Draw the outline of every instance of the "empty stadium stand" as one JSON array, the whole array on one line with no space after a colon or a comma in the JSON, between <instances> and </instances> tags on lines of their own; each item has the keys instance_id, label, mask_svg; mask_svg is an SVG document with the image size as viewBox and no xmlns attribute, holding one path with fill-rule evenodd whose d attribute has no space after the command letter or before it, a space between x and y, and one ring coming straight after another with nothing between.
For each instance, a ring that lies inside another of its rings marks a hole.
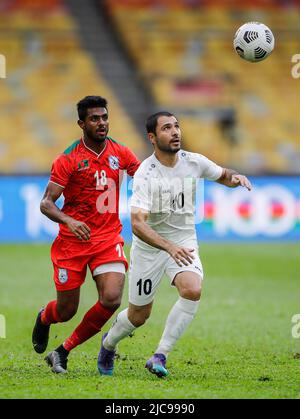
<instances>
[{"instance_id":1,"label":"empty stadium stand","mask_svg":"<svg viewBox=\"0 0 300 419\"><path fill-rule=\"evenodd\" d=\"M75 139L82 135L77 123L76 103L83 97L90 94L100 94L109 100L110 122L110 135L131 147L141 158L146 154L145 141L137 131L115 94L98 71L90 54L82 47L80 39L80 30L61 0L46 0L42 1L30 0L8 0L0 4L0 53L6 57L7 69L7 79L0 79L0 105L1 109L0 140L0 173L32 173L49 172L53 158L62 151Z\"/></svg>"},{"instance_id":2,"label":"empty stadium stand","mask_svg":"<svg viewBox=\"0 0 300 419\"><path fill-rule=\"evenodd\" d=\"M300 119L297 114L300 86L300 80L292 77L292 56L300 52L300 1L266 1L258 0L241 2L237 1L163 0L159 1L141 0L105 0L111 18L132 59L136 64L137 70L160 107L176 112L181 121L186 148L202 153L222 164L231 166L249 173L300 173ZM271 28L275 36L275 50L267 60L253 64L241 60L233 50L232 42L235 31L241 24L252 20L264 22Z\"/></svg>"}]
</instances>

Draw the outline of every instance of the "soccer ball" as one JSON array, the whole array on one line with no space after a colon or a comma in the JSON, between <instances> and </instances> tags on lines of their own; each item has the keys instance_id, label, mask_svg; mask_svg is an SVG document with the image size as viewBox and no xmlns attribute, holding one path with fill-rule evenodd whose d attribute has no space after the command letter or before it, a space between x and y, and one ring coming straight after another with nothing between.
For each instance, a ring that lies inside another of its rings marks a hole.
<instances>
[{"instance_id":1,"label":"soccer ball","mask_svg":"<svg viewBox=\"0 0 300 419\"><path fill-rule=\"evenodd\" d=\"M274 37L272 32L267 26L262 23L256 22L248 22L243 25L236 31L233 42L234 48L238 55L242 58L246 60L251 62L255 62L262 61L270 55L274 48Z\"/></svg>"}]
</instances>

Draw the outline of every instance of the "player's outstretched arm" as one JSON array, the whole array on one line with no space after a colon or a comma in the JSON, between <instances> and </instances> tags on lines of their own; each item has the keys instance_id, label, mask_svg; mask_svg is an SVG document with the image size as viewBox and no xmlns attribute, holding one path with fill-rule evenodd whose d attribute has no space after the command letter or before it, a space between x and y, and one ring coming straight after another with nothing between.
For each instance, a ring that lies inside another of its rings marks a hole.
<instances>
[{"instance_id":1,"label":"player's outstretched arm","mask_svg":"<svg viewBox=\"0 0 300 419\"><path fill-rule=\"evenodd\" d=\"M223 172L221 176L217 181L219 183L229 187L234 187L241 186L246 187L250 192L252 188L252 187L251 183L246 176L240 174L231 169L223 168Z\"/></svg>"},{"instance_id":2,"label":"player's outstretched arm","mask_svg":"<svg viewBox=\"0 0 300 419\"><path fill-rule=\"evenodd\" d=\"M57 207L55 203L62 193L64 188L52 182L49 182L41 202L40 207L41 212L53 221L62 224L66 224L70 231L80 240L89 240L90 236L90 229L84 222L78 221L69 216L64 213Z\"/></svg>"},{"instance_id":3,"label":"player's outstretched arm","mask_svg":"<svg viewBox=\"0 0 300 419\"><path fill-rule=\"evenodd\" d=\"M180 267L184 264L186 266L193 262L194 257L193 255L194 249L181 247L170 241L162 237L147 224L147 221L149 214L148 212L140 208L135 207L131 207L131 218L132 230L135 235L143 241L154 247L168 252Z\"/></svg>"}]
</instances>

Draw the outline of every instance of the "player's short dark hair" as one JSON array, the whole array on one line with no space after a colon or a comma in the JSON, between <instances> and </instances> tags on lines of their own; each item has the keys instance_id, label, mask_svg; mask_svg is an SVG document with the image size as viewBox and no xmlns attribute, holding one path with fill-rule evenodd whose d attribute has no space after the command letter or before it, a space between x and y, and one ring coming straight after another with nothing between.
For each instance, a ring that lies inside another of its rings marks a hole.
<instances>
[{"instance_id":1,"label":"player's short dark hair","mask_svg":"<svg viewBox=\"0 0 300 419\"><path fill-rule=\"evenodd\" d=\"M170 117L174 116L175 118L175 115L167 111L160 111L156 113L151 115L147 118L146 125L146 127L147 133L151 133L156 134L157 122L159 117L164 116Z\"/></svg>"},{"instance_id":2,"label":"player's short dark hair","mask_svg":"<svg viewBox=\"0 0 300 419\"><path fill-rule=\"evenodd\" d=\"M78 116L81 121L84 121L87 115L87 111L89 108L93 108L97 107L106 108L107 110L107 100L104 98L100 96L86 96L77 103L77 106Z\"/></svg>"}]
</instances>

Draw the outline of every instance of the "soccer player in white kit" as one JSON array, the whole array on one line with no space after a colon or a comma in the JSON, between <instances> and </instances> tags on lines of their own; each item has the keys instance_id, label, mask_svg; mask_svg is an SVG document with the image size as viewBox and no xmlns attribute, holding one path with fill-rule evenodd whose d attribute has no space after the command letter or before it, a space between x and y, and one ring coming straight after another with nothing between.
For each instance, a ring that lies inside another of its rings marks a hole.
<instances>
[{"instance_id":1,"label":"soccer player in white kit","mask_svg":"<svg viewBox=\"0 0 300 419\"><path fill-rule=\"evenodd\" d=\"M171 284L178 289L179 298L169 313L163 334L154 355L146 363L145 367L159 377L167 376L166 361L168 355L196 314L200 300L203 275L202 265L199 257L194 217L196 180L202 178L215 181L230 187L244 186L251 191L251 184L247 178L230 169L223 168L201 155L181 150L181 131L177 118L169 112L158 112L148 118L146 126L149 138L154 148L154 153L141 164L134 177L133 192L131 203L131 218L133 234L133 240L130 257L129 280L129 307L119 313L108 333L104 334L98 358L98 369L101 375L112 375L114 366L115 349L118 342L125 337L130 335L138 327L144 324L151 312L154 296L162 277L166 272Z\"/></svg>"}]
</instances>

